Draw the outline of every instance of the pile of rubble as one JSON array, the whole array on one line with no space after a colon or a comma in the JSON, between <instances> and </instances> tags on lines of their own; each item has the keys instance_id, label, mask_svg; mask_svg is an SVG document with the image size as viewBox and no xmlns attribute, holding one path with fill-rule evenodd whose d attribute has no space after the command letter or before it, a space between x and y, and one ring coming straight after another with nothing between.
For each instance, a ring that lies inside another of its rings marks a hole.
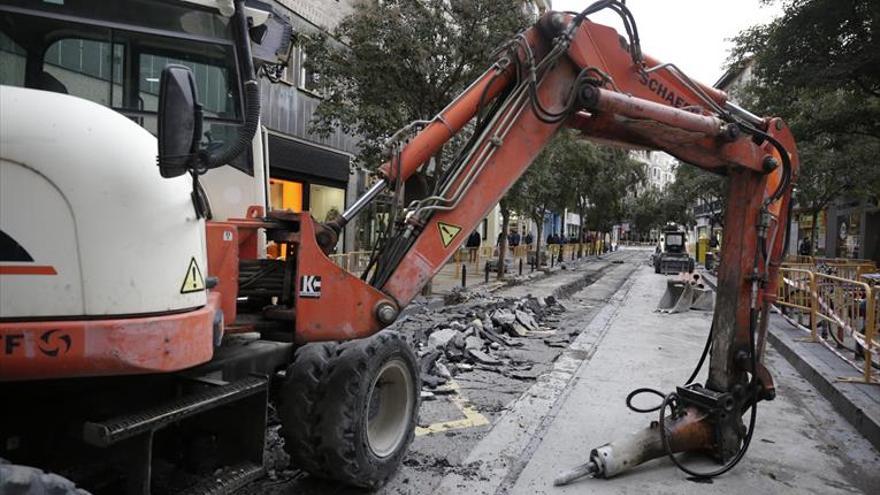
<instances>
[{"instance_id":1,"label":"pile of rubble","mask_svg":"<svg viewBox=\"0 0 880 495\"><path fill-rule=\"evenodd\" d=\"M523 346L525 338L540 338L550 347L566 347L571 335L557 333L558 315L566 310L553 296L542 299L528 296L521 299L486 298L457 310L441 310L436 314L422 316L422 321L428 324L416 339L420 357L424 399L430 399L436 394L452 392L447 384L454 375L478 369L496 372L515 379L535 379L527 373L533 364L518 359L511 349Z\"/></svg>"}]
</instances>

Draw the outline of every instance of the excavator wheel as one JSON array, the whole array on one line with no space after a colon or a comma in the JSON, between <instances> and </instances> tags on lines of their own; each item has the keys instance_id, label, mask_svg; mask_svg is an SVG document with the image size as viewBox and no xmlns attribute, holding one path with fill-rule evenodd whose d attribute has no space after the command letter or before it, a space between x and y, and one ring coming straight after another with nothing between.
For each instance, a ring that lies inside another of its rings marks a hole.
<instances>
[{"instance_id":1,"label":"excavator wheel","mask_svg":"<svg viewBox=\"0 0 880 495\"><path fill-rule=\"evenodd\" d=\"M48 473L33 467L10 464L0 458L0 495L90 495L84 490L77 488L73 482L56 474Z\"/></svg>"},{"instance_id":2,"label":"excavator wheel","mask_svg":"<svg viewBox=\"0 0 880 495\"><path fill-rule=\"evenodd\" d=\"M398 333L386 330L371 337L337 344L310 344L299 349L282 386L279 411L286 447L294 465L316 476L354 486L371 489L379 488L396 472L414 436L419 406L420 378L417 358L408 343Z\"/></svg>"},{"instance_id":3,"label":"excavator wheel","mask_svg":"<svg viewBox=\"0 0 880 495\"><path fill-rule=\"evenodd\" d=\"M323 342L306 345L297 349L293 363L288 368L279 395L278 413L282 423L281 433L285 441L285 449L291 457L292 465L318 476L323 475L317 452L320 440L316 429L319 417L318 402L325 390L322 386L328 373L331 359L335 357L338 344L330 342Z\"/></svg>"}]
</instances>

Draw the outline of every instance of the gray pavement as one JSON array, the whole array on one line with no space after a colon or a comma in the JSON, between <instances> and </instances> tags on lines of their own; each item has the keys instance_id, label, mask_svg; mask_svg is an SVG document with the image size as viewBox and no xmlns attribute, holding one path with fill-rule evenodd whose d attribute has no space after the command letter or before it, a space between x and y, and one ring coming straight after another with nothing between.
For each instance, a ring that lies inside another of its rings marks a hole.
<instances>
[{"instance_id":1,"label":"gray pavement","mask_svg":"<svg viewBox=\"0 0 880 495\"><path fill-rule=\"evenodd\" d=\"M768 341L781 355L834 406L836 411L849 422L876 448L880 448L880 386L840 380L841 378L860 379L862 370L858 369L838 355L839 350L832 351L832 347L827 344L807 341L808 329L794 326L781 315L771 314Z\"/></svg>"},{"instance_id":2,"label":"gray pavement","mask_svg":"<svg viewBox=\"0 0 880 495\"><path fill-rule=\"evenodd\" d=\"M496 421L491 431L471 451L464 461L482 460L481 477L448 476L436 493L511 493L515 494L614 493L869 493L878 484L878 452L863 438L795 370L771 348L766 360L777 381L778 399L760 404L755 439L745 459L731 472L708 485L689 481L665 459L653 461L612 480L587 479L560 489L551 485L558 472L584 461L590 449L644 427L656 417L629 412L622 401L631 389L645 385L669 391L687 377L700 353L712 314L695 312L666 316L652 312L665 288L665 279L643 265L632 279L622 287L565 355L573 359L566 370L562 358L546 381L537 383L502 417ZM698 459L687 459L704 470L712 466Z\"/></svg>"},{"instance_id":3,"label":"gray pavement","mask_svg":"<svg viewBox=\"0 0 880 495\"><path fill-rule=\"evenodd\" d=\"M675 493L873 493L880 482L878 452L793 367L770 347L766 361L777 382L778 399L760 404L757 429L750 452L736 469L709 484L691 482L666 459L651 461L629 473L610 480L586 479L564 488L552 487L553 478L560 472L584 461L590 449L639 429L656 419L655 414L643 415L628 411L623 400L632 388L648 386L670 391L688 376L702 349L711 319L711 313L664 315L653 312L667 283L648 266L649 250L625 249L598 260L586 260L539 279L497 289L494 294L511 298L557 296L567 309L552 327L576 335L567 349L548 348L539 336L521 339L524 346L508 352L534 364L535 378L522 380L479 369L455 375L456 392L423 403L418 434L397 475L378 492L384 495L458 494ZM292 469L246 489L241 493L279 494L354 494L362 492L308 477ZM468 310L466 304L435 309L450 317ZM685 460L706 471L715 465L695 456Z\"/></svg>"}]
</instances>

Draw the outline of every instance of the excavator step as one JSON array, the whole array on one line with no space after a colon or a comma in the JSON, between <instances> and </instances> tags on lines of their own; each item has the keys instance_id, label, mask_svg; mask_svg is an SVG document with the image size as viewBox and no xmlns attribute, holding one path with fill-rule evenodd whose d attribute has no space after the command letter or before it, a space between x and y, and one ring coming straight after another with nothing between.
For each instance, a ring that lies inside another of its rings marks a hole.
<instances>
[{"instance_id":1,"label":"excavator step","mask_svg":"<svg viewBox=\"0 0 880 495\"><path fill-rule=\"evenodd\" d=\"M204 481L182 492L183 495L220 495L232 493L264 475L264 466L250 462L244 462L223 469L219 472L209 477Z\"/></svg>"},{"instance_id":2,"label":"excavator step","mask_svg":"<svg viewBox=\"0 0 880 495\"><path fill-rule=\"evenodd\" d=\"M149 431L154 431L172 423L222 405L242 399L267 390L268 380L260 377L248 377L237 381L196 392L145 410L99 422L86 422L83 426L83 438L86 443L99 447L107 447L121 441Z\"/></svg>"}]
</instances>

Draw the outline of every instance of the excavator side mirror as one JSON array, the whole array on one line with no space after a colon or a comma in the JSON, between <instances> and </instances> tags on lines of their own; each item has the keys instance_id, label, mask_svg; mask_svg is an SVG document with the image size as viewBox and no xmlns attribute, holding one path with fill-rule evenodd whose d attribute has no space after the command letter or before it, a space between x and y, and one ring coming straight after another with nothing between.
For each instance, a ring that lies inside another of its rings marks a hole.
<instances>
[{"instance_id":1,"label":"excavator side mirror","mask_svg":"<svg viewBox=\"0 0 880 495\"><path fill-rule=\"evenodd\" d=\"M179 176L185 173L196 164L198 150L202 128L202 108L198 101L197 89L192 71L186 66L172 64L165 67L161 75L160 82L158 122L158 164L162 177L171 178Z\"/></svg>"}]
</instances>

